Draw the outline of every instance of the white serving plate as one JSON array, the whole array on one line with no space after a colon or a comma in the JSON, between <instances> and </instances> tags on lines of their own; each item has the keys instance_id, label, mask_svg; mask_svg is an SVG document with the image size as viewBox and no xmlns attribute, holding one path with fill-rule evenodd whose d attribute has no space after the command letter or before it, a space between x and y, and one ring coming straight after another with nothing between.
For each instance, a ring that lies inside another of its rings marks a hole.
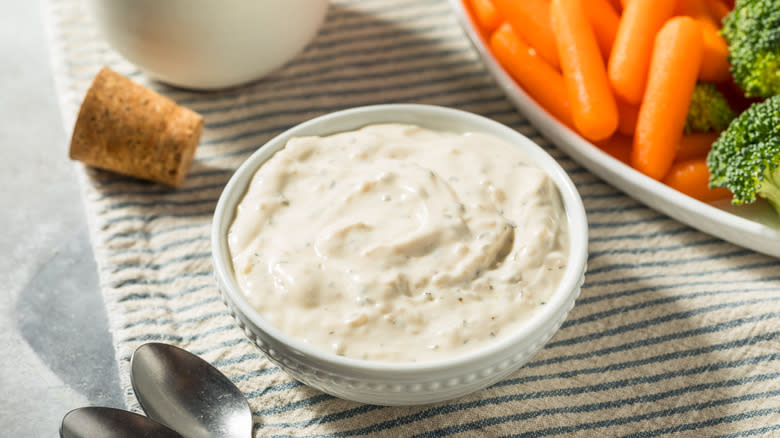
<instances>
[{"instance_id":1,"label":"white serving plate","mask_svg":"<svg viewBox=\"0 0 780 438\"><path fill-rule=\"evenodd\" d=\"M732 206L727 200L711 203L705 203L689 197L635 170L607 154L555 119L525 93L493 57L480 33L474 25L461 0L449 0L459 22L488 69L509 98L530 122L546 137L567 154L596 175L640 202L694 228L740 246L776 257L780 257L780 219L769 204L761 200L752 205Z\"/></svg>"}]
</instances>

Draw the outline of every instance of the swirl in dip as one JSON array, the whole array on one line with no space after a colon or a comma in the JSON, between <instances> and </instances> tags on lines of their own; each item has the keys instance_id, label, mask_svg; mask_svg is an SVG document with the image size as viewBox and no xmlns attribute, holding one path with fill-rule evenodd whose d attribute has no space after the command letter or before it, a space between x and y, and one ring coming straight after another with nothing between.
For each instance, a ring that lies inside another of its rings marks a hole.
<instances>
[{"instance_id":1,"label":"swirl in dip","mask_svg":"<svg viewBox=\"0 0 780 438\"><path fill-rule=\"evenodd\" d=\"M566 269L569 240L566 214L553 181L515 146L495 137L478 133L456 134L400 124L382 124L324 137L294 137L256 172L238 208L227 237L235 275L242 292L261 315L281 331L325 351L353 358L400 362L416 362L440 359L482 346L508 334L525 321L554 293Z\"/></svg>"}]
</instances>

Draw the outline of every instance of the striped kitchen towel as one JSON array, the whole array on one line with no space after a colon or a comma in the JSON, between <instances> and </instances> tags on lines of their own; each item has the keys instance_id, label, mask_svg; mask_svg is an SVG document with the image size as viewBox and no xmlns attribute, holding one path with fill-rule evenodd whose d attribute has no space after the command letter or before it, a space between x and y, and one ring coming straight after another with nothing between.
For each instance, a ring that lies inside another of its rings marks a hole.
<instances>
[{"instance_id":1,"label":"striped kitchen towel","mask_svg":"<svg viewBox=\"0 0 780 438\"><path fill-rule=\"evenodd\" d=\"M65 126L71 130L82 98L93 76L104 64L204 115L207 124L191 172L181 188L174 190L79 166L89 224L127 405L138 412L128 377L129 358L134 348L147 341L165 341L191 350L214 364L240 386L254 411L255 436L640 436L779 436L780 428L780 261L710 237L656 212L595 177L544 140L513 107L489 75L456 22L446 0L333 0L320 34L296 60L257 83L226 91L202 93L174 89L152 81L106 46L79 0L47 0L45 27L50 34L52 63ZM237 166L266 141L295 124L332 111L362 105L390 102L413 102L448 106L481 114L511 126L545 147L572 176L585 202L591 231L589 268L581 297L558 333L532 361L505 380L485 390L447 403L418 407L382 407L343 401L299 384L266 360L238 329L220 299L211 269L209 235L212 213L221 190Z\"/></svg>"}]
</instances>

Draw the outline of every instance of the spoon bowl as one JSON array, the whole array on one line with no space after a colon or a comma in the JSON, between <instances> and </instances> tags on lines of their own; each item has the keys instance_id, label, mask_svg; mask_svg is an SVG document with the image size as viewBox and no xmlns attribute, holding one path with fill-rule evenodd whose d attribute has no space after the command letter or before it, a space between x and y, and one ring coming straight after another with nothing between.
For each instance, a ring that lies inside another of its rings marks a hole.
<instances>
[{"instance_id":1,"label":"spoon bowl","mask_svg":"<svg viewBox=\"0 0 780 438\"><path fill-rule=\"evenodd\" d=\"M66 414L62 421L60 432L61 438L98 438L105 437L116 438L146 436L162 438L183 438L180 434L163 425L144 416L123 410L104 407L85 407L72 410Z\"/></svg>"},{"instance_id":2,"label":"spoon bowl","mask_svg":"<svg viewBox=\"0 0 780 438\"><path fill-rule=\"evenodd\" d=\"M131 359L131 381L138 401L149 417L190 438L250 437L252 432L252 414L246 399L239 389L222 373L203 359L185 350L168 344L158 343L147 343L137 348Z\"/></svg>"}]
</instances>

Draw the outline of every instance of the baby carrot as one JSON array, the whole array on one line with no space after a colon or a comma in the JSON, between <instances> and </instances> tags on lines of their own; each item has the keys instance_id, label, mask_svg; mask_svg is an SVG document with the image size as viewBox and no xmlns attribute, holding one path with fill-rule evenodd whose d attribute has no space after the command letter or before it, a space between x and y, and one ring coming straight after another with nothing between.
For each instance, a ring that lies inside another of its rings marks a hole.
<instances>
[{"instance_id":1,"label":"baby carrot","mask_svg":"<svg viewBox=\"0 0 780 438\"><path fill-rule=\"evenodd\" d=\"M630 165L630 157L632 145L632 138L616 132L613 136L605 140L599 141L594 143L598 148L627 165Z\"/></svg>"},{"instance_id":2,"label":"baby carrot","mask_svg":"<svg viewBox=\"0 0 780 438\"><path fill-rule=\"evenodd\" d=\"M609 0L609 2L612 6L615 11L619 14L622 12L623 8L623 0Z\"/></svg>"},{"instance_id":3,"label":"baby carrot","mask_svg":"<svg viewBox=\"0 0 780 438\"><path fill-rule=\"evenodd\" d=\"M704 16L709 16L709 10L706 5L704 0L681 0L677 2L673 15L681 15L688 16L694 18L698 18Z\"/></svg>"},{"instance_id":4,"label":"baby carrot","mask_svg":"<svg viewBox=\"0 0 780 438\"><path fill-rule=\"evenodd\" d=\"M581 0L552 0L549 7L561 62L561 66L575 126L581 135L590 140L596 141L608 138L616 130L618 123L618 112L614 96L611 91L597 43L583 6Z\"/></svg>"},{"instance_id":5,"label":"baby carrot","mask_svg":"<svg viewBox=\"0 0 780 438\"><path fill-rule=\"evenodd\" d=\"M586 11L598 43L604 62L609 58L617 30L620 18L610 2L607 0L588 0Z\"/></svg>"},{"instance_id":6,"label":"baby carrot","mask_svg":"<svg viewBox=\"0 0 780 438\"><path fill-rule=\"evenodd\" d=\"M533 50L515 34L511 25L504 23L494 32L489 41L490 48L495 57L530 96L555 117L567 125L574 127L569 106L569 101L561 74L547 63L537 52Z\"/></svg>"},{"instance_id":7,"label":"baby carrot","mask_svg":"<svg viewBox=\"0 0 780 438\"><path fill-rule=\"evenodd\" d=\"M659 181L668 171L672 164L682 133L701 61L702 39L700 27L693 18L681 16L670 19L661 29L656 36L648 76L647 88L639 111L632 152L631 163L634 168ZM630 5L642 0L632 0Z\"/></svg>"},{"instance_id":8,"label":"baby carrot","mask_svg":"<svg viewBox=\"0 0 780 438\"><path fill-rule=\"evenodd\" d=\"M710 13L716 23L722 23L723 18L730 12L730 8L723 2L719 0L707 0L706 3Z\"/></svg>"},{"instance_id":9,"label":"baby carrot","mask_svg":"<svg viewBox=\"0 0 780 438\"><path fill-rule=\"evenodd\" d=\"M696 18L702 28L703 46L702 58L699 75L699 80L707 82L722 82L726 81L731 77L730 70L730 65L728 60L729 52L728 46L725 40L721 35L718 28L710 17Z\"/></svg>"},{"instance_id":10,"label":"baby carrot","mask_svg":"<svg viewBox=\"0 0 780 438\"><path fill-rule=\"evenodd\" d=\"M711 149L712 144L716 141L720 134L715 132L695 132L690 134L686 134L681 137L675 159L676 162L685 161L694 158L698 158L705 157Z\"/></svg>"},{"instance_id":11,"label":"baby carrot","mask_svg":"<svg viewBox=\"0 0 780 438\"><path fill-rule=\"evenodd\" d=\"M693 18L698 22L702 29L703 44L703 50L699 76L700 80L706 82L722 82L727 80L731 77L730 72L730 67L728 59L729 49L725 39L720 35L718 26L712 16L705 0L686 0L678 2L676 9L676 15L685 15Z\"/></svg>"},{"instance_id":12,"label":"baby carrot","mask_svg":"<svg viewBox=\"0 0 780 438\"><path fill-rule=\"evenodd\" d=\"M616 101L619 115L617 131L628 136L632 136L635 131L638 116L639 108L638 106L628 104L617 98Z\"/></svg>"},{"instance_id":13,"label":"baby carrot","mask_svg":"<svg viewBox=\"0 0 780 438\"><path fill-rule=\"evenodd\" d=\"M495 7L492 0L470 0L470 5L477 23L484 32L488 35L500 25L502 20Z\"/></svg>"},{"instance_id":14,"label":"baby carrot","mask_svg":"<svg viewBox=\"0 0 780 438\"><path fill-rule=\"evenodd\" d=\"M549 64L558 69L560 64L554 36L550 24L549 1L545 0L493 0L499 13L512 27L517 34L521 37L546 60Z\"/></svg>"},{"instance_id":15,"label":"baby carrot","mask_svg":"<svg viewBox=\"0 0 780 438\"><path fill-rule=\"evenodd\" d=\"M608 75L613 89L618 96L628 103L638 105L642 99L646 84L648 67L652 53L653 41L657 32L672 15L676 0L631 0L624 5L625 8L618 27L613 47L608 62Z\"/></svg>"},{"instance_id":16,"label":"baby carrot","mask_svg":"<svg viewBox=\"0 0 780 438\"><path fill-rule=\"evenodd\" d=\"M706 163L706 159L702 157L677 163L674 164L662 182L671 187L685 194L703 202L708 202L728 198L732 195L729 190L721 187L712 189L709 188L710 173Z\"/></svg>"}]
</instances>

